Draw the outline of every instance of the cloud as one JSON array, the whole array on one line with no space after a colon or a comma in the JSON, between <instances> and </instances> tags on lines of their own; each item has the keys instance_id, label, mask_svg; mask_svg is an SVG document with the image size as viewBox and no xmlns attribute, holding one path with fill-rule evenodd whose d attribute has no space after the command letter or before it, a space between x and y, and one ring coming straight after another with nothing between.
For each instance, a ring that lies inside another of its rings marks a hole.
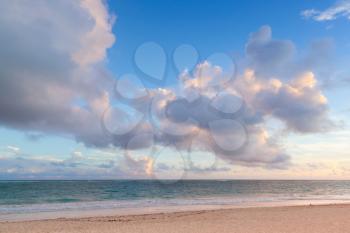
<instances>
[{"instance_id":1,"label":"cloud","mask_svg":"<svg viewBox=\"0 0 350 233\"><path fill-rule=\"evenodd\" d=\"M77 167L81 165L83 165L83 160L84 158L81 152L79 151L74 151L71 153L71 157L67 159L55 161L52 162L52 165L54 165L62 167Z\"/></svg>"},{"instance_id":2,"label":"cloud","mask_svg":"<svg viewBox=\"0 0 350 233\"><path fill-rule=\"evenodd\" d=\"M246 45L246 55L250 64L250 67L254 68L257 72L261 72L264 74L270 74L284 68L284 66L290 62L295 52L295 48L294 44L290 41L286 40L280 40L272 39L272 29L268 26L262 26L258 31L251 34L249 39Z\"/></svg>"},{"instance_id":3,"label":"cloud","mask_svg":"<svg viewBox=\"0 0 350 233\"><path fill-rule=\"evenodd\" d=\"M212 79L218 78L217 67L207 62L198 65L192 74L186 73L181 74L179 86L176 90L166 89L150 89L151 97L142 100L143 105L151 106L151 122L146 120L137 125L126 134L115 138L114 145L131 151L149 145L151 136L139 138L137 146L131 146L122 140L130 141L138 135L142 134L154 135L154 144L171 146L181 151L191 151L194 140L201 151L214 153L222 159L233 164L240 164L246 166L262 166L272 168L283 168L288 166L290 157L276 139L270 136L266 128L266 118L272 118L280 120L288 132L308 133L323 132L330 130L336 126L329 117L327 100L318 84L315 75L310 71L302 73L288 80L273 78L260 77L252 69L248 69L231 83L222 83L212 86ZM244 106L240 103L239 99L244 100ZM196 96L196 99L186 98L190 96ZM134 107L138 108L139 103L134 103ZM213 77L207 74L217 73ZM239 126L240 122L244 127ZM221 94L212 94L216 92Z\"/></svg>"},{"instance_id":4,"label":"cloud","mask_svg":"<svg viewBox=\"0 0 350 233\"><path fill-rule=\"evenodd\" d=\"M7 146L7 150L17 155L18 153L19 155L20 149L21 148L14 146L9 146L11 145Z\"/></svg>"},{"instance_id":5,"label":"cloud","mask_svg":"<svg viewBox=\"0 0 350 233\"><path fill-rule=\"evenodd\" d=\"M317 83L316 75L312 71L314 56L308 57L311 65L301 65L304 61L294 62L296 50L292 41L273 39L271 27L265 26L251 35L246 45L246 72L240 73L234 82L225 82L225 67L221 67L208 61L198 64L193 73L185 72L179 76L179 86L149 89L148 95L115 108L114 103L121 101L120 96L116 97L112 91L114 82L105 65L106 51L116 40L111 31L114 21L102 1L6 1L0 3L0 34L5 36L0 38L1 55L0 72L0 125L24 131L47 134L68 135L90 147L122 149L132 153L117 160L109 160L102 163L94 164L77 151L72 153L70 158L62 160L11 158L2 158L1 169L3 177L16 172L18 176L62 177L70 174L79 177L90 177L92 172L100 176L141 177L149 177L154 171L154 158L149 154L136 158L131 155L138 150L150 147L169 147L184 152L190 152L193 140L197 142L198 150L205 152L215 153L218 157L232 164L240 164L246 166L261 166L271 168L283 168L288 166L290 157L276 139L270 136L266 126L266 118L271 117L281 120L287 129L301 133L321 132L333 126L328 115L327 101ZM100 124L106 120L111 120L111 127L119 126L126 132L117 134L108 132L108 124ZM150 118L144 115L150 111ZM114 108L114 114L108 110ZM141 135L149 135L137 139Z\"/></svg>"},{"instance_id":6,"label":"cloud","mask_svg":"<svg viewBox=\"0 0 350 233\"><path fill-rule=\"evenodd\" d=\"M106 51L112 44L115 36L111 33L112 22L105 5L100 1L56 1L50 2L38 0L34 3L30 1L5 1L0 3L0 32L3 36L0 40L1 53L0 76L0 124L5 126L22 130L55 134L73 135L77 140L95 144L106 145L103 140L99 141L103 134L99 122L100 116L109 102L108 88L112 82L103 65ZM82 100L84 106L76 104L77 100Z\"/></svg>"},{"instance_id":7,"label":"cloud","mask_svg":"<svg viewBox=\"0 0 350 233\"><path fill-rule=\"evenodd\" d=\"M25 135L28 140L33 141L33 142L38 141L42 138L46 136L42 133L28 132L27 131L26 135Z\"/></svg>"},{"instance_id":8,"label":"cloud","mask_svg":"<svg viewBox=\"0 0 350 233\"><path fill-rule=\"evenodd\" d=\"M262 124L262 116L257 116L261 121L251 122L250 119L257 117L250 114L255 103L253 98L251 101L243 96L242 100L246 102L243 108L239 102L241 98L238 94L243 92L238 87L248 89L256 83L244 83L239 80L231 84L222 84L215 87L216 91L223 93L223 95L214 95L210 82L218 76L202 76L203 73L198 70L214 70L217 68L208 62L204 62L203 64L199 64L194 72L194 75L189 77L188 74L180 78L184 82L181 88L184 93L195 92L199 95L196 100L192 102L188 102L185 98L172 92L161 92L162 97L160 98L164 103L160 105L158 111L167 111L167 119L157 117L157 121L163 123L169 133L163 133L155 139L164 144L173 143L181 150L192 150L193 140L201 151L214 153L222 159L234 164L241 164L247 166L263 166L282 167L288 164L289 157L278 144L272 142ZM172 133L177 131L186 132L186 135L174 136ZM168 119L172 119L176 124L172 125L168 125ZM224 113L229 109L236 109L231 113ZM246 96L251 96L257 93L249 92ZM205 82L199 81L205 77ZM261 114L261 110L259 110L257 115ZM203 72L206 74L215 72ZM215 109L218 105L220 109ZM242 124L243 128L239 125Z\"/></svg>"},{"instance_id":9,"label":"cloud","mask_svg":"<svg viewBox=\"0 0 350 233\"><path fill-rule=\"evenodd\" d=\"M323 83L330 77L333 75L334 68L332 63L333 57L333 40L326 38L313 41L305 51L299 52L293 42L289 40L276 39L272 37L272 31L270 27L266 25L261 27L258 31L251 34L246 45L246 56L243 62L247 65L240 67L243 69L250 68L261 78L269 79L275 77L282 80L288 80L293 78L303 72L310 71L319 74L319 81Z\"/></svg>"},{"instance_id":10,"label":"cloud","mask_svg":"<svg viewBox=\"0 0 350 233\"><path fill-rule=\"evenodd\" d=\"M133 176L142 177L148 177L148 178L152 175L153 169L154 159L148 156L144 156L140 158L133 158L133 157L129 155L125 155L121 163L119 163L120 167L124 170L129 174L133 174Z\"/></svg>"},{"instance_id":11,"label":"cloud","mask_svg":"<svg viewBox=\"0 0 350 233\"><path fill-rule=\"evenodd\" d=\"M49 155L43 156L23 155L22 153L18 153L15 155L0 157L0 179L39 179L78 179L101 179L108 178L131 179L129 178L142 179L151 178L153 172L156 168L153 167L153 158L146 156L142 156L137 158L132 156L126 155L119 156L115 154L113 159L106 159L100 158L99 161L94 160L91 156L83 156L81 152L77 151L73 151L68 159L58 159Z\"/></svg>"},{"instance_id":12,"label":"cloud","mask_svg":"<svg viewBox=\"0 0 350 233\"><path fill-rule=\"evenodd\" d=\"M66 162L63 160L54 159L47 156L43 158L24 158L19 156L15 158L0 158L0 178L3 179L75 179L79 178L83 179L110 178L125 178L128 176L116 168L101 168L96 165L88 165L85 163L79 163L74 164Z\"/></svg>"},{"instance_id":13,"label":"cloud","mask_svg":"<svg viewBox=\"0 0 350 233\"><path fill-rule=\"evenodd\" d=\"M80 40L80 48L75 52L72 55L73 60L77 63L81 65L87 65L95 63L105 59L106 57L106 49L112 46L115 41L115 37L112 33L112 26L114 22L115 17L111 17L108 12L105 6L100 1L90 0L83 0L80 5L84 9L86 9L91 16L94 21L94 25Z\"/></svg>"},{"instance_id":14,"label":"cloud","mask_svg":"<svg viewBox=\"0 0 350 233\"><path fill-rule=\"evenodd\" d=\"M311 9L305 10L301 12L301 15L306 18L310 18L316 21L331 21L336 19L340 17L345 17L350 20L350 1L348 0L341 0L343 1L339 1L332 6L322 11Z\"/></svg>"},{"instance_id":15,"label":"cloud","mask_svg":"<svg viewBox=\"0 0 350 233\"><path fill-rule=\"evenodd\" d=\"M329 118L327 99L323 94L317 83L315 76L312 72L308 72L302 73L293 79L289 80L288 82L284 82L278 79L262 80L258 78L252 70L248 70L241 78L237 80L239 90L246 98L252 110L260 114L264 117L268 116L276 118L284 122L288 129L296 132L303 133L322 132L327 131L335 127L335 125Z\"/></svg>"},{"instance_id":16,"label":"cloud","mask_svg":"<svg viewBox=\"0 0 350 233\"><path fill-rule=\"evenodd\" d=\"M284 147L279 143L279 139L271 136L266 128L267 119L276 119L281 122L285 132L294 132L302 134L324 132L334 129L337 125L330 119L327 99L324 95L319 82L323 77L315 73L321 73L319 68L325 61L318 58L318 53L327 54L329 47L329 41L325 40L314 42L305 56L296 58L296 49L292 42L273 39L270 27L264 26L257 32L252 34L247 44L246 50L248 62L244 72L238 75L234 82L214 82L224 76L223 68L205 61L197 66L192 73L186 72L182 73L179 78L179 87L171 89L157 89L149 90L151 97L142 99L142 105L151 106L151 122L145 121L136 127L127 136L129 140L138 133L153 133L152 124L156 125L155 144L166 145L171 145L180 150L189 151L193 140L199 141L201 151L214 153L222 159L233 164L240 164L246 166L257 166L283 168L289 165L290 156L285 151ZM129 105L139 110L140 103ZM244 125L244 130L236 125L237 121ZM238 100L243 99L243 106Z\"/></svg>"},{"instance_id":17,"label":"cloud","mask_svg":"<svg viewBox=\"0 0 350 233\"><path fill-rule=\"evenodd\" d=\"M96 161L94 155L86 155L82 156L74 150L68 158L64 159L59 159L50 155L40 156L36 156L20 153L15 156L13 154L6 156L0 156L0 179L147 179L154 178L154 173L164 173L171 175L174 171L178 172L176 167L160 161L156 165L154 158L147 156L138 156L116 153L115 151L113 158L104 158L100 156ZM192 165L190 171L194 174L199 174L229 171L229 167L213 167L203 168Z\"/></svg>"}]
</instances>

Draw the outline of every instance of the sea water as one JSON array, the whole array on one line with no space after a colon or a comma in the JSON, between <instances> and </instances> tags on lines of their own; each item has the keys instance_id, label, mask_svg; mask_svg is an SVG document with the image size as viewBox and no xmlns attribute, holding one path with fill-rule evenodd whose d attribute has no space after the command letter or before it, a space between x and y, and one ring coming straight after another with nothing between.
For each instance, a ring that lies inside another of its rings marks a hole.
<instances>
[{"instance_id":1,"label":"sea water","mask_svg":"<svg viewBox=\"0 0 350 233\"><path fill-rule=\"evenodd\" d=\"M122 210L160 207L164 208L168 207L223 206L236 206L273 205L277 203L317 203L338 203L350 201L350 181L316 181L240 180L183 180L175 182L169 181L162 182L151 180L101 180L97 181L91 180L74 181L69 180L41 181L0 181L0 220L12 218L25 214L32 216L43 213L58 212L67 213L71 211L81 211Z\"/></svg>"}]
</instances>

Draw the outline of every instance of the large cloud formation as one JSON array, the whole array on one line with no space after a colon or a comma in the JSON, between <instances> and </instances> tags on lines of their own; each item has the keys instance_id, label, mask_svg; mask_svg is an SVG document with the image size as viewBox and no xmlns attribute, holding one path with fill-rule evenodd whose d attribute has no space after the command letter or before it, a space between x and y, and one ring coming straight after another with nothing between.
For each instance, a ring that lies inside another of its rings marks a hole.
<instances>
[{"instance_id":1,"label":"large cloud formation","mask_svg":"<svg viewBox=\"0 0 350 233\"><path fill-rule=\"evenodd\" d=\"M326 132L335 126L329 117L327 100L322 91L312 67L317 71L318 62L314 62L314 51L296 61L292 54L296 53L294 44L289 41L273 40L270 26L263 26L260 30L252 34L246 46L246 67L236 78L228 81L224 78L225 74L225 69L207 61L197 65L193 72L183 72L179 78L179 86L167 89L155 89L149 90L149 95L133 102L129 102L129 106L145 114L145 106L150 106L151 112L150 119L144 119L139 123L127 124L131 127L127 132L115 137L113 141L114 145L132 150L141 148L150 145L149 136L139 141L136 147L130 146L129 141L139 134L154 134L154 144L170 145L180 150L189 151L193 150L192 146L194 141L198 150L214 153L221 158L229 162L246 166L261 166L282 168L288 166L290 157L279 143L278 139L271 137L267 129L267 120L272 119L280 121L284 127L285 132L307 133ZM311 61L307 64L300 65L305 61ZM244 125L244 129L238 125Z\"/></svg>"},{"instance_id":2,"label":"large cloud formation","mask_svg":"<svg viewBox=\"0 0 350 233\"><path fill-rule=\"evenodd\" d=\"M103 67L100 63L106 58L106 48L111 47L115 39L111 31L113 19L109 15L101 1L78 1L1 1L0 29L1 37L0 91L0 106L1 110L0 119L2 125L24 130L41 131L48 133L71 134L88 143L91 137L95 138L93 144L99 143L95 140L100 132L99 126L89 122L98 122L100 113L108 106L108 94L106 90L111 79L102 74ZM86 107L82 108L83 103Z\"/></svg>"},{"instance_id":3,"label":"large cloud formation","mask_svg":"<svg viewBox=\"0 0 350 233\"><path fill-rule=\"evenodd\" d=\"M270 137L266 128L266 120L271 118L280 120L285 126L285 130L300 133L311 133L328 131L334 126L333 122L329 119L328 112L327 100L317 84L317 80L312 72L302 72L297 76L287 81L282 81L276 78L259 78L252 69L248 69L231 83L214 87L220 93L213 96L213 91L209 85L210 81L204 82L197 82L204 77L195 75L202 74L198 70L203 69L210 70L216 68L208 62L197 66L194 76L185 75L184 82L181 86L184 93L196 92L199 96L192 102L177 93L170 90L153 90L152 94L162 100L156 103L155 113L160 130L155 137L156 141L165 145L172 144L181 149L191 150L191 143L194 139L203 151L211 151L227 161L248 166L255 166L260 165L264 166L281 167L288 165L289 156L285 153L283 149L274 139ZM148 123L143 123L132 133L149 132ZM244 130L236 125L237 120L245 126ZM242 107L237 99L245 101ZM229 110L236 107L236 111L230 112ZM166 111L168 114L159 114ZM212 79L212 76L206 78Z\"/></svg>"},{"instance_id":4,"label":"large cloud formation","mask_svg":"<svg viewBox=\"0 0 350 233\"><path fill-rule=\"evenodd\" d=\"M330 129L333 125L328 115L327 99L323 95L312 69L312 61L306 67L295 61L296 48L291 41L273 39L270 26L264 26L250 36L246 46L246 66L233 82L212 84L219 77L223 75L222 68L206 61L198 65L192 73L185 72L180 75L179 88L148 89L148 95L136 101L128 103L130 107L143 112L149 107L152 116L139 122L128 118L128 113L122 108L113 115L113 120L131 129L122 134L109 135L101 124L101 118L104 114L118 98L113 95L113 80L103 64L106 57L106 50L112 46L115 40L112 30L114 19L109 13L102 1L83 0L74 1L2 1L0 9L1 58L0 69L0 125L7 127L37 133L69 135L88 146L103 148L113 146L117 148L135 150L154 145L171 146L182 151L190 151L193 141L199 151L213 152L226 161L247 166L284 167L289 164L289 156L275 139L270 137L266 128L266 120L272 118L280 120L285 126L286 130L302 133L318 132ZM135 159L127 155L121 163L127 166L140 168L138 174L148 175L152 173L154 161L147 156L141 159ZM69 161L55 163L44 162L52 166L80 165ZM145 137L134 141L136 135L151 134L155 137ZM99 168L116 167L113 162ZM311 55L303 60L314 60ZM12 163L6 160L6 164Z\"/></svg>"}]
</instances>

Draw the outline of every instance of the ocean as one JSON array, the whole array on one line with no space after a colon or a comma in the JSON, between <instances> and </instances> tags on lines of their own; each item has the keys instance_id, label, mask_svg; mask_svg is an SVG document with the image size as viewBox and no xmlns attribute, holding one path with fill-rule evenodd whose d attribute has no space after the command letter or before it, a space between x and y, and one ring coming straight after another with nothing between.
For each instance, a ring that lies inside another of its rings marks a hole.
<instances>
[{"instance_id":1,"label":"ocean","mask_svg":"<svg viewBox=\"0 0 350 233\"><path fill-rule=\"evenodd\" d=\"M82 181L60 180L53 181L0 181L0 220L14 218L21 215L27 215L34 216L35 214L67 212L72 211L88 211L141 209L159 207L165 208L170 207L213 206L252 206L264 204L269 205L295 203L311 204L316 203L340 203L350 201L350 181L305 181L249 180L183 180L176 182L161 182L150 180L106 180L100 181L86 180Z\"/></svg>"}]
</instances>

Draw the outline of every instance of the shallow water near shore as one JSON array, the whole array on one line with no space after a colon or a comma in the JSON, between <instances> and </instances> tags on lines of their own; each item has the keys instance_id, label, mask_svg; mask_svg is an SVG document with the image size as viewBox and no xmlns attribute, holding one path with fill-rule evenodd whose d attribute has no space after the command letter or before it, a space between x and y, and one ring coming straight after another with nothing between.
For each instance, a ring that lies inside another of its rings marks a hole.
<instances>
[{"instance_id":1,"label":"shallow water near shore","mask_svg":"<svg viewBox=\"0 0 350 233\"><path fill-rule=\"evenodd\" d=\"M79 181L68 181L61 180L57 181L0 181L0 220L12 220L17 218L28 219L36 219L71 216L87 216L91 213L104 215L113 214L141 213L184 210L207 209L258 206L265 206L311 204L344 203L350 202L350 181L305 181L239 180L184 180L172 183L161 183L157 181L149 180Z\"/></svg>"}]
</instances>

